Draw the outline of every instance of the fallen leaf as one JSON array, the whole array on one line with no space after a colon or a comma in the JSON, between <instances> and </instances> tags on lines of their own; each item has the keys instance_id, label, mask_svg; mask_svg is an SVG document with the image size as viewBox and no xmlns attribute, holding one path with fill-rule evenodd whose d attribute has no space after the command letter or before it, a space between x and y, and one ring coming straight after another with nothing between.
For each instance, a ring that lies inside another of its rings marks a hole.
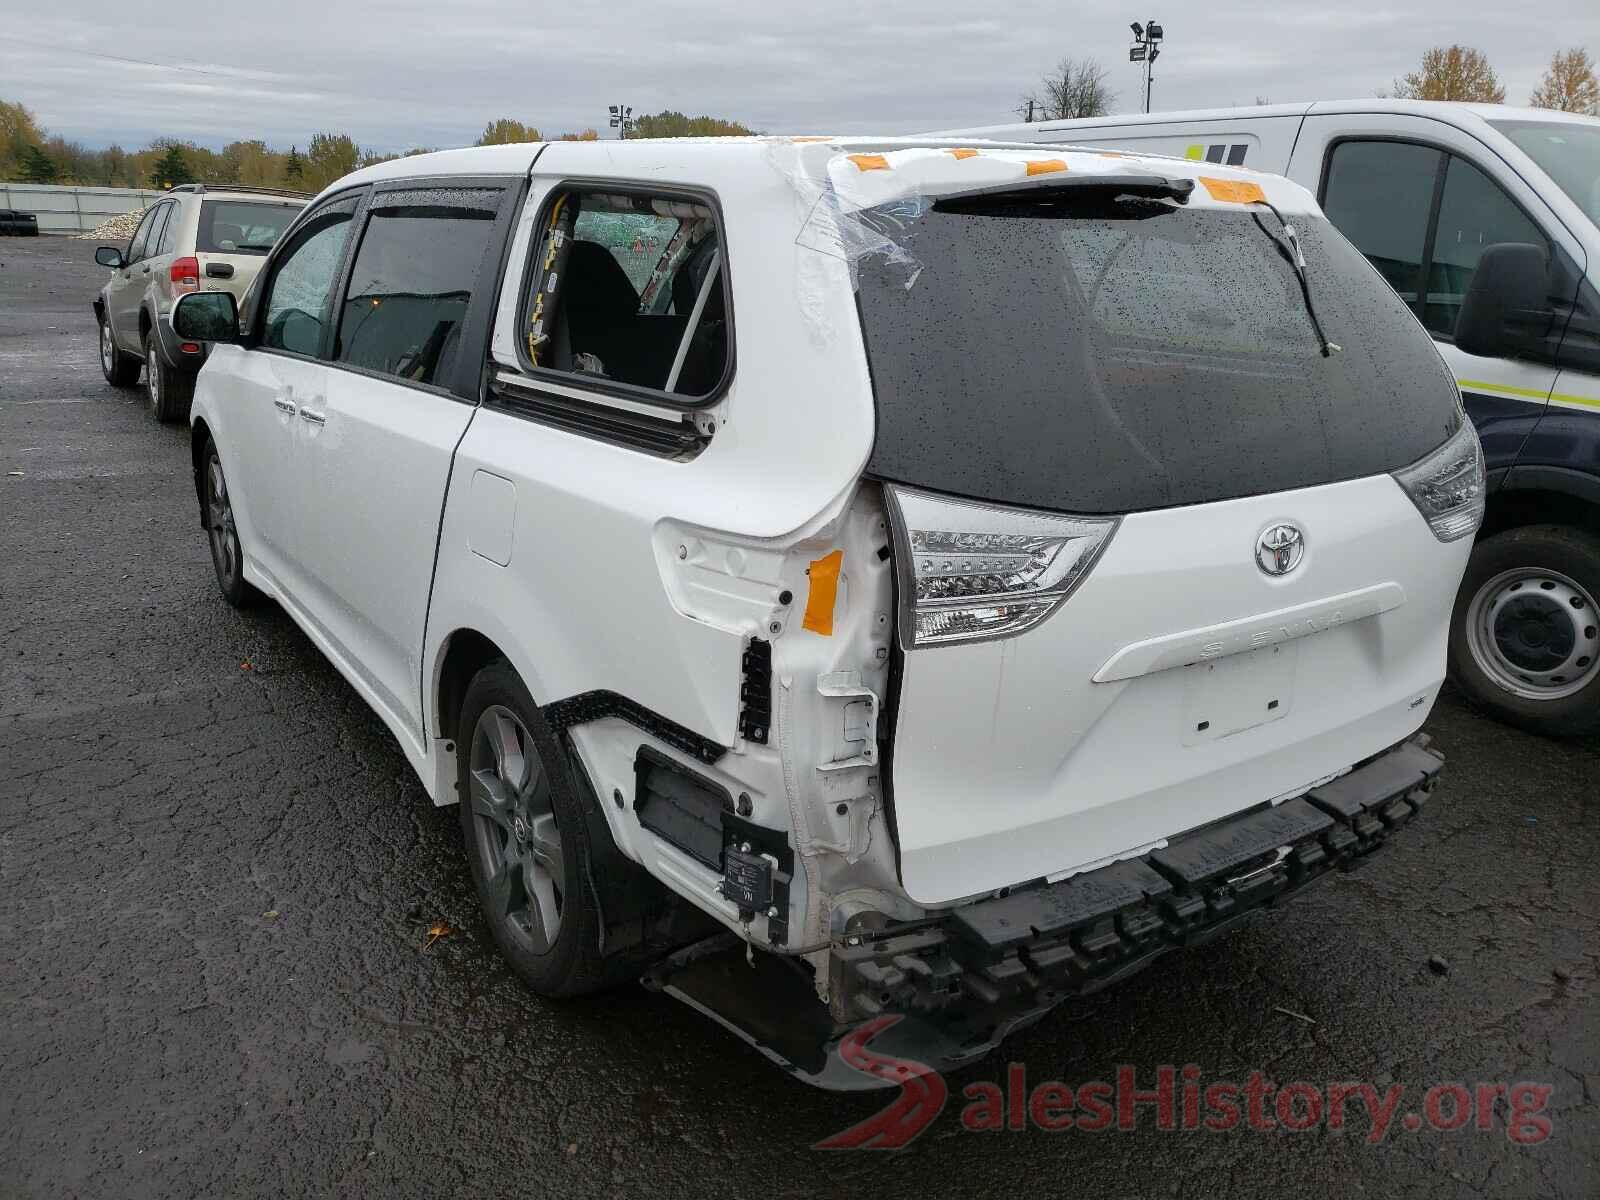
<instances>
[{"instance_id":1,"label":"fallen leaf","mask_svg":"<svg viewBox=\"0 0 1600 1200\"><path fill-rule=\"evenodd\" d=\"M252 661L246 660L240 663L240 669L244 671L249 671L253 669Z\"/></svg>"},{"instance_id":2,"label":"fallen leaf","mask_svg":"<svg viewBox=\"0 0 1600 1200\"><path fill-rule=\"evenodd\" d=\"M442 921L436 921L428 927L428 939L423 947L426 951L433 943L454 932L448 924Z\"/></svg>"},{"instance_id":3,"label":"fallen leaf","mask_svg":"<svg viewBox=\"0 0 1600 1200\"><path fill-rule=\"evenodd\" d=\"M280 915L278 910L272 909L262 913L263 918L270 920L274 920Z\"/></svg>"}]
</instances>

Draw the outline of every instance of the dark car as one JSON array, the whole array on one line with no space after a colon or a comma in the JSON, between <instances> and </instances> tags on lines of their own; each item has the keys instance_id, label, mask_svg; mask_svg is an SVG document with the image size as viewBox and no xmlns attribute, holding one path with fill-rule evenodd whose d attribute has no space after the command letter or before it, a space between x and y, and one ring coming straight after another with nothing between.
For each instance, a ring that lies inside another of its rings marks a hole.
<instances>
[{"instance_id":1,"label":"dark car","mask_svg":"<svg viewBox=\"0 0 1600 1200\"><path fill-rule=\"evenodd\" d=\"M0 209L0 235L37 236L39 232L36 214L7 209Z\"/></svg>"}]
</instances>

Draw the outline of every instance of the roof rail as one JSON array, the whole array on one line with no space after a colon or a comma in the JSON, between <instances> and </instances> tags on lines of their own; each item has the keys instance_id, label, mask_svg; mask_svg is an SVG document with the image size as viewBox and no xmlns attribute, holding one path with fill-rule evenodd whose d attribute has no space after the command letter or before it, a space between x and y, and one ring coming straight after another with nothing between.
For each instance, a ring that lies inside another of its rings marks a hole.
<instances>
[{"instance_id":1,"label":"roof rail","mask_svg":"<svg viewBox=\"0 0 1600 1200\"><path fill-rule=\"evenodd\" d=\"M223 192L273 195L308 200L314 197L314 193L285 188L214 183L209 185L209 189ZM191 183L173 186L168 193L181 192L204 194L209 190L207 185L200 183Z\"/></svg>"}]
</instances>

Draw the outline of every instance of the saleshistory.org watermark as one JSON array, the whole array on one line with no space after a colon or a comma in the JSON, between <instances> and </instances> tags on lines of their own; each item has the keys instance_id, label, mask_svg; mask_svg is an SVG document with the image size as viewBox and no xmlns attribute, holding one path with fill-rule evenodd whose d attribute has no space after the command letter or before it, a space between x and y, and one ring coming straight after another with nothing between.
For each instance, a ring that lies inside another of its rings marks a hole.
<instances>
[{"instance_id":1,"label":"saleshistory.org watermark","mask_svg":"<svg viewBox=\"0 0 1600 1200\"><path fill-rule=\"evenodd\" d=\"M1161 1065L1143 1075L1130 1065L1118 1066L1114 1080L1093 1080L1072 1085L1059 1080L1029 1081L1025 1064L1010 1063L1003 1083L984 1081L964 1085L959 1122L966 1131L1132 1131L1142 1126L1159 1130L1226 1132L1242 1128L1257 1132L1365 1129L1365 1141L1377 1145L1397 1130L1501 1132L1514 1145L1538 1145L1551 1137L1552 1123L1545 1114L1554 1088L1539 1082L1436 1083L1421 1092L1419 1108L1404 1105L1409 1088L1400 1082L1382 1086L1370 1082L1276 1083L1256 1069L1244 1080L1205 1080L1198 1065ZM900 1095L871 1117L816 1144L818 1149L898 1149L932 1126L951 1099L945 1079L928 1065L870 1049L870 1040L900 1019L887 1015L865 1023L844 1037L839 1056L856 1070L900 1085Z\"/></svg>"}]
</instances>

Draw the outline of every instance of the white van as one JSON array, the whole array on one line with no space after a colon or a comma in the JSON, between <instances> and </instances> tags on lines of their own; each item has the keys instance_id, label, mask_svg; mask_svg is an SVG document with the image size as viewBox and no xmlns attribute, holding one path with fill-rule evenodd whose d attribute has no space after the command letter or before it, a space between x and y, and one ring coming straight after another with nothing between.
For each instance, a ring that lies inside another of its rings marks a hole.
<instances>
[{"instance_id":1,"label":"white van","mask_svg":"<svg viewBox=\"0 0 1600 1200\"><path fill-rule=\"evenodd\" d=\"M1330 221L1372 261L1435 340L1458 383L1483 445L1491 483L1486 518L1454 612L1451 647L1452 675L1474 701L1509 721L1546 733L1578 734L1600 729L1600 283L1600 119L1542 109L1375 99L1005 125L950 134L1128 150L1283 174L1316 194ZM1463 302L1479 265L1495 273L1502 308L1518 311L1510 327L1492 335L1462 325ZM1501 250L1485 258L1492 246L1535 246L1537 251Z\"/></svg>"},{"instance_id":2,"label":"white van","mask_svg":"<svg viewBox=\"0 0 1600 1200\"><path fill-rule=\"evenodd\" d=\"M1178 161L914 141L689 140L501 146L405 158L353 173L316 199L277 244L240 314L226 292L185 295L173 320L182 335L214 343L192 407L195 480L218 583L230 604L274 597L385 721L436 803L455 804L487 921L511 965L540 993L568 996L637 974L716 1015L809 1078L843 1086L880 1083L836 1056L840 1038L863 1020L920 1062L950 1066L983 1053L1009 1030L1373 851L1422 807L1441 761L1417 737L1444 677L1446 621L1483 505L1482 456L1444 363L1394 295L1294 183Z\"/></svg>"}]
</instances>

